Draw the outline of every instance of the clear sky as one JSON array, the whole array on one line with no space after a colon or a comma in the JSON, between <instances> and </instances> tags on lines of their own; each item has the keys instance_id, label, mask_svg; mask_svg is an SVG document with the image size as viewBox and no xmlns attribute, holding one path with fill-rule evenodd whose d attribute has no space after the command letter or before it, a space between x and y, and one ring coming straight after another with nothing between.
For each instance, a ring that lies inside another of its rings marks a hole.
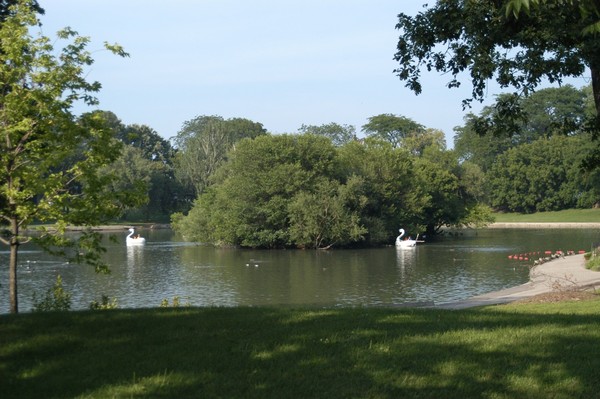
<instances>
[{"instance_id":1,"label":"clear sky","mask_svg":"<svg viewBox=\"0 0 600 399\"><path fill-rule=\"evenodd\" d=\"M225 118L240 117L259 122L271 133L296 133L302 124L317 125L333 122L355 126L358 133L370 116L387 113L408 117L427 127L443 130L450 148L453 142L453 127L463 124L462 99L468 97L471 88L467 81L460 90L445 88L445 82L450 79L433 72L424 74L423 93L417 97L392 73L397 64L393 61L398 35L395 26L399 12L415 15L427 1L414 0L82 0L39 0L46 13L42 18L44 34L53 38L58 29L68 26L93 40L88 50L100 50L104 41L120 43L131 56L123 59L103 51L93 52L95 62L89 70L88 79L102 83L99 109L113 112L126 124L148 125L166 139L175 136L185 122L201 115L219 115ZM484 106L492 103L497 92L490 91ZM478 113L482 106L478 104L471 111Z\"/></svg>"}]
</instances>

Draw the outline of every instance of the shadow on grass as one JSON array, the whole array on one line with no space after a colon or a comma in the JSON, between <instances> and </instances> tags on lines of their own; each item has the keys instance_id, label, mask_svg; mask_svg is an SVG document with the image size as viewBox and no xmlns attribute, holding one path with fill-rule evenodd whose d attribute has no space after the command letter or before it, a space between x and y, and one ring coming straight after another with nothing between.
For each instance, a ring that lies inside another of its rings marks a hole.
<instances>
[{"instance_id":1,"label":"shadow on grass","mask_svg":"<svg viewBox=\"0 0 600 399\"><path fill-rule=\"evenodd\" d=\"M378 309L191 308L181 309L128 310L0 316L0 390L3 398L136 397L193 398L364 398L433 397L456 398L594 397L600 390L597 374L600 364L600 322L597 314L542 314L488 310L444 311L416 309Z\"/></svg>"}]
</instances>

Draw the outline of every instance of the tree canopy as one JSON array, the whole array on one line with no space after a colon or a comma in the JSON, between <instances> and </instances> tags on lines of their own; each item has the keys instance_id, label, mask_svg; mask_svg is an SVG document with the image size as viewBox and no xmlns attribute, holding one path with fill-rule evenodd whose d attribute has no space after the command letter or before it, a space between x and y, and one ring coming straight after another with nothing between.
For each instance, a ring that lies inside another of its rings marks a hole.
<instances>
[{"instance_id":1,"label":"tree canopy","mask_svg":"<svg viewBox=\"0 0 600 399\"><path fill-rule=\"evenodd\" d=\"M205 190L210 184L210 179L221 164L226 158L227 153L234 144L243 138L253 138L265 134L266 130L261 124L242 118L234 118L226 120L219 116L199 116L184 123L183 127L173 140L177 153L175 158L177 177L182 184L190 188L190 197L194 198Z\"/></svg>"},{"instance_id":2,"label":"tree canopy","mask_svg":"<svg viewBox=\"0 0 600 399\"><path fill-rule=\"evenodd\" d=\"M409 118L392 114L381 114L367 118L369 122L362 126L362 130L368 137L377 137L389 142L395 147L399 147L402 145L402 141L408 137L413 136L424 130L424 126L421 125Z\"/></svg>"},{"instance_id":3,"label":"tree canopy","mask_svg":"<svg viewBox=\"0 0 600 399\"><path fill-rule=\"evenodd\" d=\"M443 0L414 16L399 14L397 28L400 32L395 59L398 63L395 73L416 95L422 91L421 78L422 71L436 71L451 77L447 84L450 88L460 86L463 74L468 73L472 86L471 97L464 100L465 106L474 100L483 100L490 81L495 80L501 88L513 87L519 94L529 94L545 80L560 84L565 77L581 76L588 67L591 74L597 116L600 109L600 36L587 33L585 29L598 22L597 5L595 1L549 1L517 0L491 1ZM582 6L587 7L594 12L582 10ZM528 8L530 1L535 7Z\"/></svg>"},{"instance_id":4,"label":"tree canopy","mask_svg":"<svg viewBox=\"0 0 600 399\"><path fill-rule=\"evenodd\" d=\"M298 130L300 134L307 134L307 133L324 136L330 138L334 145L340 146L357 139L355 127L350 125L341 125L332 121L331 123L325 124L319 126L313 125L307 125L303 124Z\"/></svg>"}]
</instances>

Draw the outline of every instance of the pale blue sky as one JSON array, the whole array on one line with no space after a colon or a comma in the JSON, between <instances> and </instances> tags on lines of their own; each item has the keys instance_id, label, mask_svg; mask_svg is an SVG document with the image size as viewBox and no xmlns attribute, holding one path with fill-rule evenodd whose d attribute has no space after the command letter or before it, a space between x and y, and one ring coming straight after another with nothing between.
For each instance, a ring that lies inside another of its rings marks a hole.
<instances>
[{"instance_id":1,"label":"pale blue sky","mask_svg":"<svg viewBox=\"0 0 600 399\"><path fill-rule=\"evenodd\" d=\"M370 116L386 113L406 116L428 127L443 130L451 148L454 134L453 126L462 125L464 114L460 102L471 92L468 82L459 90L445 88L447 78L434 73L424 73L423 95L415 96L392 72L396 65L393 59L398 33L395 27L398 12L415 15L426 1L416 0L169 0L40 0L47 13L42 18L44 34L53 38L57 29L68 26L93 40L90 50L100 49L104 41L120 43L132 57L123 59L99 50L93 54L96 61L89 71L88 79L102 82L99 109L112 111L126 124L147 124L165 138L175 137L184 122L201 115L219 115L225 118L242 117L261 123L271 133L296 133L301 124L318 125L331 122L356 126L357 133ZM491 103L497 93L490 90L485 105ZM478 104L472 110L478 112L482 106Z\"/></svg>"}]
</instances>

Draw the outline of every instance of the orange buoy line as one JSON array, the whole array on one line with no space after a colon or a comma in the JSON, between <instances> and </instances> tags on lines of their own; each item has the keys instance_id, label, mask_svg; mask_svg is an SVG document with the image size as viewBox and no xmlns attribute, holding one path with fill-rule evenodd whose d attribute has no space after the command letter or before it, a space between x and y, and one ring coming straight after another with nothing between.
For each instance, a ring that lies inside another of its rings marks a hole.
<instances>
[{"instance_id":1,"label":"orange buoy line","mask_svg":"<svg viewBox=\"0 0 600 399\"><path fill-rule=\"evenodd\" d=\"M546 257L540 257L534 262L540 262L542 263L558 257L562 257L566 255L574 255L576 252L574 250L570 250L566 251L560 250L553 251L549 250L545 250L543 253ZM515 254L508 255L508 259L515 260L524 261L528 261L534 257L539 255L542 253L539 251L534 251L525 253ZM576 253L581 254L583 254L587 251L583 250L580 250Z\"/></svg>"}]
</instances>

